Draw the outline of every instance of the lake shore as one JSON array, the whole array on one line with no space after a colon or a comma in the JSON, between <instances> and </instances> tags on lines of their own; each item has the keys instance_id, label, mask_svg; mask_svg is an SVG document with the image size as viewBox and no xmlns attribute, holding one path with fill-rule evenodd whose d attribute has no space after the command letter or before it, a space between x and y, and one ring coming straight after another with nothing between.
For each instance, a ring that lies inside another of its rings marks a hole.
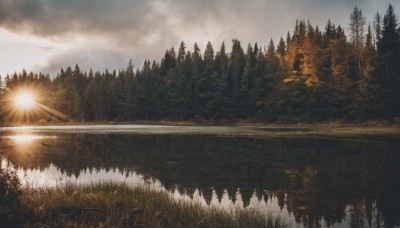
<instances>
[{"instance_id":1,"label":"lake shore","mask_svg":"<svg viewBox=\"0 0 400 228\"><path fill-rule=\"evenodd\" d=\"M254 211L243 209L237 211L234 215L217 208L205 208L198 204L175 200L166 192L152 190L146 186L136 187L130 187L125 184L109 183L100 183L84 185L67 184L53 188L32 188L26 187L22 190L21 203L17 214L12 214L9 218L15 218L2 225L17 224L18 225L59 227L57 226L100 227L278 227L287 227L279 218L271 216L266 217Z\"/></svg>"},{"instance_id":2,"label":"lake shore","mask_svg":"<svg viewBox=\"0 0 400 228\"><path fill-rule=\"evenodd\" d=\"M400 126L393 124L372 123L354 124L279 124L253 123L245 122L228 125L216 125L192 124L189 122L178 122L175 124L172 122L155 122L115 123L111 122L105 123L72 123L57 125L18 125L7 127L0 127L1 132L11 131L23 134L30 133L80 133L103 134L123 134L170 135L204 135L226 137L269 138L294 138L298 137L317 138L352 139L357 139L361 138L366 139L372 138L377 139L381 137L386 137L400 139Z\"/></svg>"},{"instance_id":3,"label":"lake shore","mask_svg":"<svg viewBox=\"0 0 400 228\"><path fill-rule=\"evenodd\" d=\"M125 121L116 121L118 120L110 121L69 121L49 122L43 121L23 123L0 123L0 127L27 126L25 125L34 126L52 126L56 125L61 126L69 126L82 125L86 126L95 125L157 125L180 126L350 126L395 127L400 127L400 122L394 122L378 120L358 121L354 121L340 120L332 121L314 122L316 121L309 122L305 121L297 122L290 121L286 122L282 121L274 122L269 122L253 120L241 120L230 120L208 121L203 120L193 121L181 121L159 120L147 120Z\"/></svg>"}]
</instances>

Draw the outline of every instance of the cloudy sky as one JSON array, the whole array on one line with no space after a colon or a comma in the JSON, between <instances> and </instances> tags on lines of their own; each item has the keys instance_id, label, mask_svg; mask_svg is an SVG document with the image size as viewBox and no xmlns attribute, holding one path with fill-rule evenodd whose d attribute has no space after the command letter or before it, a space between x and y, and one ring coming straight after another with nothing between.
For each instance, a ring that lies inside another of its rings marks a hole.
<instances>
[{"instance_id":1,"label":"cloudy sky","mask_svg":"<svg viewBox=\"0 0 400 228\"><path fill-rule=\"evenodd\" d=\"M0 76L24 69L54 74L62 67L78 65L87 72L90 68L97 70L125 68L130 58L138 67L146 59L160 60L166 50L173 46L177 47L182 39L190 50L196 41L203 51L207 41L211 41L217 50L225 39L229 46L232 38L237 38L244 44L257 42L262 45L266 45L272 37L275 41L293 29L296 19L310 20L312 24L324 27L328 19L347 28L350 14L355 4L361 9L369 22L377 11L384 14L390 2L394 6L396 13L400 12L400 0L228 0L0 0Z\"/></svg>"}]
</instances>

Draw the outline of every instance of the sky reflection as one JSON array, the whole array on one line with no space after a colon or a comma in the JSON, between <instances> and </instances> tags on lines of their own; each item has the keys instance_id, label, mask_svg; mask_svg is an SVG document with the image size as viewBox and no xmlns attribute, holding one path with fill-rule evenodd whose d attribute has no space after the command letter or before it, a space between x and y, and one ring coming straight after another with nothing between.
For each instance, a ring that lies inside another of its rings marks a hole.
<instances>
[{"instance_id":1,"label":"sky reflection","mask_svg":"<svg viewBox=\"0 0 400 228\"><path fill-rule=\"evenodd\" d=\"M8 136L6 138L12 139L13 140L18 144L23 144L30 143L35 140L43 139L49 137L47 136L42 136L27 134L22 134L18 135Z\"/></svg>"}]
</instances>

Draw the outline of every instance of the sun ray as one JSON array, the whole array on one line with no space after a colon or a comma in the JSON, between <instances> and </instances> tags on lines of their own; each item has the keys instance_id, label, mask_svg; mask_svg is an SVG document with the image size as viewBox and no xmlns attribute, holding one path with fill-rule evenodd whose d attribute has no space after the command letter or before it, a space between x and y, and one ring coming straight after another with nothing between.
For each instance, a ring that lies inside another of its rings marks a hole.
<instances>
[{"instance_id":1,"label":"sun ray","mask_svg":"<svg viewBox=\"0 0 400 228\"><path fill-rule=\"evenodd\" d=\"M52 108L48 106L38 103L37 106L39 107L37 108L55 117L59 118L63 120L67 119L67 115L63 114L63 113Z\"/></svg>"},{"instance_id":2,"label":"sun ray","mask_svg":"<svg viewBox=\"0 0 400 228\"><path fill-rule=\"evenodd\" d=\"M6 121L12 124L42 123L48 122L49 121L68 120L68 116L50 106L56 102L51 96L48 96L48 91L41 88L43 87L34 84L24 85L16 86L9 89L6 93L4 97L2 102L4 105L0 110L0 115L4 116Z\"/></svg>"}]
</instances>

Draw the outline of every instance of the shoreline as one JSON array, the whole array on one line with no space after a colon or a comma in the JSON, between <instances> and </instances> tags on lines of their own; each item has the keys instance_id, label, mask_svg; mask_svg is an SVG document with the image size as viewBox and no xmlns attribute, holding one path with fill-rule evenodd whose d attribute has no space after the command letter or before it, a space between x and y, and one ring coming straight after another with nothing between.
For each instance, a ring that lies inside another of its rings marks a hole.
<instances>
[{"instance_id":1,"label":"shoreline","mask_svg":"<svg viewBox=\"0 0 400 228\"><path fill-rule=\"evenodd\" d=\"M113 124L97 123L85 124L71 123L67 125L39 125L0 127L0 132L13 132L19 134L45 133L64 134L62 133L103 134L126 134L149 135L191 135L204 136L227 137L240 137L266 139L275 138L318 138L343 139L347 140L356 139L368 139L391 138L396 140L400 140L400 127L397 125L349 125L338 124L334 125L316 125L302 124L292 125L262 124L252 124L222 125L162 125L167 122L158 122L157 125L146 124L142 123L130 124Z\"/></svg>"},{"instance_id":2,"label":"shoreline","mask_svg":"<svg viewBox=\"0 0 400 228\"><path fill-rule=\"evenodd\" d=\"M231 120L211 121L179 121L159 120L155 121L151 120L139 120L137 121L79 121L57 122L52 122L40 123L36 122L18 123L0 123L0 127L11 127L34 126L80 126L103 125L154 125L177 126L262 126L281 126L285 127L290 126L323 126L346 127L352 127L356 126L361 127L400 127L400 123L379 120L357 121L345 121L339 120L335 121L309 122L304 121L298 122L284 122L280 121L276 122L267 122L252 120L237 120L229 121Z\"/></svg>"}]
</instances>

